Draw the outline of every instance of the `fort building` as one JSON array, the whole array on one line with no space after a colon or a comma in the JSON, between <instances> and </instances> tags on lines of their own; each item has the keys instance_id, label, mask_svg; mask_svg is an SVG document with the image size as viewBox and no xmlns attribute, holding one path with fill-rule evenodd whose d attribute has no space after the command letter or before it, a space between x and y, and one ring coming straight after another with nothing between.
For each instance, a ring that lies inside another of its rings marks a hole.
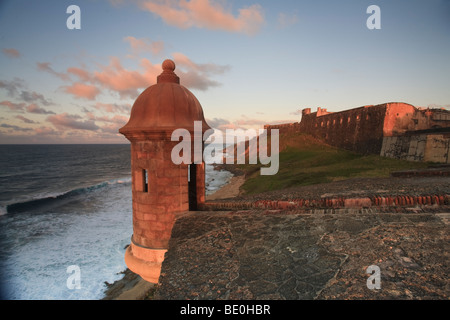
<instances>
[{"instance_id":1,"label":"fort building","mask_svg":"<svg viewBox=\"0 0 450 320\"><path fill-rule=\"evenodd\" d=\"M310 108L303 109L301 122L277 125L266 125L265 128L279 129L281 134L287 132L304 132L322 140L332 146L365 154L379 154L384 156L415 161L431 161L441 163L450 163L450 111L442 109L419 108L406 103L393 102L376 105L372 105L336 112L329 112L323 108L317 108L317 112L311 112Z\"/></svg>"}]
</instances>

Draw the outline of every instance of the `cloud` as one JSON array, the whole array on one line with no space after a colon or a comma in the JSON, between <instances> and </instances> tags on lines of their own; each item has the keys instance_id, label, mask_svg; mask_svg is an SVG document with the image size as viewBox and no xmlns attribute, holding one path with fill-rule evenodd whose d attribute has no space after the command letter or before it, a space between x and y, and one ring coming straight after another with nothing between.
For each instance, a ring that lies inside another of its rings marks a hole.
<instances>
[{"instance_id":1,"label":"cloud","mask_svg":"<svg viewBox=\"0 0 450 320\"><path fill-rule=\"evenodd\" d=\"M55 114L54 112L50 111L48 111L42 108L35 104L31 104L27 106L26 111L30 113L41 114Z\"/></svg>"},{"instance_id":2,"label":"cloud","mask_svg":"<svg viewBox=\"0 0 450 320\"><path fill-rule=\"evenodd\" d=\"M1 102L0 101L0 105L1 105L8 107L11 111L21 112L23 111L25 107L25 103L16 103L6 100Z\"/></svg>"},{"instance_id":3,"label":"cloud","mask_svg":"<svg viewBox=\"0 0 450 320\"><path fill-rule=\"evenodd\" d=\"M290 123L298 122L297 120L287 119L283 120L276 120L268 121L264 124L271 125L287 124Z\"/></svg>"},{"instance_id":4,"label":"cloud","mask_svg":"<svg viewBox=\"0 0 450 320\"><path fill-rule=\"evenodd\" d=\"M95 71L93 75L95 82L112 91L116 91L122 98L136 98L138 94L138 89L145 88L149 86L160 72L160 69L154 66L151 62L146 59L141 60L141 71L129 70L125 69L121 64L119 58L112 57L108 66L103 66L101 71Z\"/></svg>"},{"instance_id":5,"label":"cloud","mask_svg":"<svg viewBox=\"0 0 450 320\"><path fill-rule=\"evenodd\" d=\"M208 64L198 64L189 59L187 56L181 53L172 53L177 68L175 72L176 72L181 79L182 84L187 87L194 89L197 89L205 91L210 87L215 87L220 85L220 83L216 81L210 79L212 75L222 74L230 70L230 66L223 66L210 63Z\"/></svg>"},{"instance_id":6,"label":"cloud","mask_svg":"<svg viewBox=\"0 0 450 320\"><path fill-rule=\"evenodd\" d=\"M63 130L68 128L69 129L84 130L95 131L99 129L95 122L91 120L87 120L83 121L79 120L81 117L77 115L72 115L65 113L60 114L49 116L46 120L53 124L57 128Z\"/></svg>"},{"instance_id":7,"label":"cloud","mask_svg":"<svg viewBox=\"0 0 450 320\"><path fill-rule=\"evenodd\" d=\"M297 24L299 20L297 14L293 14L279 13L278 16L278 24L279 28L286 28L291 26Z\"/></svg>"},{"instance_id":8,"label":"cloud","mask_svg":"<svg viewBox=\"0 0 450 320\"><path fill-rule=\"evenodd\" d=\"M113 104L107 104L98 102L92 107L94 108L101 111L105 111L109 113L125 113L129 114L131 109L131 105L127 104L119 105L115 103Z\"/></svg>"},{"instance_id":9,"label":"cloud","mask_svg":"<svg viewBox=\"0 0 450 320\"><path fill-rule=\"evenodd\" d=\"M154 64L149 60L144 58L140 60L140 70L129 70L123 67L118 57L111 57L109 65L100 67L101 69L93 72L93 82L119 94L123 98L130 98L135 99L138 95L140 89L146 88L155 83L157 77L162 71L160 64ZM205 64L199 64L194 62L182 53L174 53L172 55L176 65L175 73L180 77L181 84L191 89L197 89L205 91L211 87L215 87L221 84L211 78L215 75L223 74L229 70L230 66L223 66L211 63Z\"/></svg>"},{"instance_id":10,"label":"cloud","mask_svg":"<svg viewBox=\"0 0 450 320\"><path fill-rule=\"evenodd\" d=\"M159 54L163 51L164 47L164 42L162 41L153 41L153 42L146 38L138 39L134 37L130 36L127 37L123 39L129 43L132 51L132 55L135 56L139 55L139 54L148 52L154 55L158 55Z\"/></svg>"},{"instance_id":11,"label":"cloud","mask_svg":"<svg viewBox=\"0 0 450 320\"><path fill-rule=\"evenodd\" d=\"M13 48L6 48L2 50L4 54L11 58L19 58L21 55L19 51Z\"/></svg>"},{"instance_id":12,"label":"cloud","mask_svg":"<svg viewBox=\"0 0 450 320\"><path fill-rule=\"evenodd\" d=\"M299 109L295 111L289 113L290 115L294 115L299 116L297 115L302 115L302 109Z\"/></svg>"},{"instance_id":13,"label":"cloud","mask_svg":"<svg viewBox=\"0 0 450 320\"><path fill-rule=\"evenodd\" d=\"M41 127L34 129L35 133L35 134L40 135L45 135L43 136L51 135L55 135L60 134L52 128L46 127L41 126Z\"/></svg>"},{"instance_id":14,"label":"cloud","mask_svg":"<svg viewBox=\"0 0 450 320\"><path fill-rule=\"evenodd\" d=\"M67 71L68 73L76 75L81 81L89 81L91 78L89 72L83 69L75 67L71 67L67 69Z\"/></svg>"},{"instance_id":15,"label":"cloud","mask_svg":"<svg viewBox=\"0 0 450 320\"><path fill-rule=\"evenodd\" d=\"M94 121L119 124L123 126L124 125L128 122L129 118L130 117L126 116L114 115L113 117L101 116L97 116L91 112L87 112L86 114L89 120Z\"/></svg>"},{"instance_id":16,"label":"cloud","mask_svg":"<svg viewBox=\"0 0 450 320\"><path fill-rule=\"evenodd\" d=\"M35 124L36 122L20 115L17 115L16 118L21 120L26 123L31 124Z\"/></svg>"},{"instance_id":17,"label":"cloud","mask_svg":"<svg viewBox=\"0 0 450 320\"><path fill-rule=\"evenodd\" d=\"M436 104L432 103L434 104L428 104L427 107L431 109L450 109L450 104Z\"/></svg>"},{"instance_id":18,"label":"cloud","mask_svg":"<svg viewBox=\"0 0 450 320\"><path fill-rule=\"evenodd\" d=\"M240 119L235 121L235 124L239 126L245 127L249 126L250 127L255 127L262 128L267 122L266 120L256 119L244 118L246 119Z\"/></svg>"},{"instance_id":19,"label":"cloud","mask_svg":"<svg viewBox=\"0 0 450 320\"><path fill-rule=\"evenodd\" d=\"M206 121L212 129L213 128L218 128L222 126L230 124L230 121L222 118L215 118L211 119L206 119Z\"/></svg>"},{"instance_id":20,"label":"cloud","mask_svg":"<svg viewBox=\"0 0 450 320\"><path fill-rule=\"evenodd\" d=\"M156 79L157 75L161 73L161 68L154 65L147 59L141 59L141 71L127 70L122 66L118 57L111 57L109 66L102 66L102 70L93 72L93 77L95 82L110 90L118 92L122 98L136 98L138 94L138 89L145 88L152 84Z\"/></svg>"},{"instance_id":21,"label":"cloud","mask_svg":"<svg viewBox=\"0 0 450 320\"><path fill-rule=\"evenodd\" d=\"M82 83L78 82L76 82L69 86L64 86L63 88L66 93L69 93L75 96L75 98L81 98L90 100L94 100L96 97L100 92L100 90L95 86Z\"/></svg>"},{"instance_id":22,"label":"cloud","mask_svg":"<svg viewBox=\"0 0 450 320\"><path fill-rule=\"evenodd\" d=\"M211 128L224 132L228 129L234 129L232 130L239 129L243 129L239 127L234 123L233 123L226 119L220 118L214 118L212 119L206 119L206 121Z\"/></svg>"},{"instance_id":23,"label":"cloud","mask_svg":"<svg viewBox=\"0 0 450 320\"><path fill-rule=\"evenodd\" d=\"M38 70L50 73L51 74L56 76L61 79L65 81L70 80L69 76L65 73L57 72L51 67L49 62L40 63L38 62L37 64Z\"/></svg>"},{"instance_id":24,"label":"cloud","mask_svg":"<svg viewBox=\"0 0 450 320\"><path fill-rule=\"evenodd\" d=\"M105 133L116 134L117 134L119 130L122 126L123 125L115 124L109 124L101 127L101 131Z\"/></svg>"},{"instance_id":25,"label":"cloud","mask_svg":"<svg viewBox=\"0 0 450 320\"><path fill-rule=\"evenodd\" d=\"M263 126L269 124L276 125L274 124L292 123L296 121L290 119L288 120L270 120L270 121L259 119L254 118L250 118L242 114L241 117L232 121L223 118L219 118L205 119L211 128L226 132L227 129L231 129L235 130L240 129L246 130L247 129L254 129L256 130L265 128Z\"/></svg>"},{"instance_id":26,"label":"cloud","mask_svg":"<svg viewBox=\"0 0 450 320\"><path fill-rule=\"evenodd\" d=\"M0 124L1 129L2 128L11 129L14 131L20 131L24 132L28 131L32 131L34 129L28 128L24 128L14 125L6 124L2 123L4 124Z\"/></svg>"},{"instance_id":27,"label":"cloud","mask_svg":"<svg viewBox=\"0 0 450 320\"><path fill-rule=\"evenodd\" d=\"M16 103L6 100L1 102L0 101L0 105L8 107L11 111L20 112L26 111L30 113L41 114L54 114L54 112L46 110L33 103L28 105L27 107L25 103Z\"/></svg>"},{"instance_id":28,"label":"cloud","mask_svg":"<svg viewBox=\"0 0 450 320\"><path fill-rule=\"evenodd\" d=\"M22 90L25 87L22 79L16 78L12 81L6 81L0 80L0 88L5 89L9 97L14 97L28 103L38 103L47 106L55 104L51 100L46 98L41 94L34 91Z\"/></svg>"},{"instance_id":29,"label":"cloud","mask_svg":"<svg viewBox=\"0 0 450 320\"><path fill-rule=\"evenodd\" d=\"M32 92L28 91L21 91L20 96L20 97L23 101L30 102L36 102L42 104L46 106L53 105L53 103L52 101L47 99L41 94L37 93L33 91Z\"/></svg>"},{"instance_id":30,"label":"cloud","mask_svg":"<svg viewBox=\"0 0 450 320\"><path fill-rule=\"evenodd\" d=\"M19 88L23 88L23 80L19 79L20 78L16 78L12 81L8 81L0 80L0 88L5 89L10 97L12 97L16 95L18 93L19 89Z\"/></svg>"},{"instance_id":31,"label":"cloud","mask_svg":"<svg viewBox=\"0 0 450 320\"><path fill-rule=\"evenodd\" d=\"M211 0L193 0L189 1L183 0L148 0L140 2L140 6L145 10L149 11L162 18L163 21L169 25L184 29L193 27L204 28L211 30L221 30L231 32L245 33L251 35L256 34L261 28L264 23L264 14L261 6L257 4L252 5L248 7L239 9L237 17L233 15L230 9L226 9L222 4L227 5L226 0L218 2Z\"/></svg>"},{"instance_id":32,"label":"cloud","mask_svg":"<svg viewBox=\"0 0 450 320\"><path fill-rule=\"evenodd\" d=\"M157 77L162 71L160 64L153 64L150 60L143 58L139 60L139 66L138 70L131 70L124 67L118 57L111 57L108 65L101 65L95 70L91 72L83 68L75 67L69 67L66 73L54 71L48 63L38 63L39 68L65 80L70 80L71 75L78 77L80 81L61 87L64 92L71 94L78 98L93 100L101 93L100 88L104 88L119 95L123 99L129 98L134 100L138 96L141 90L155 84ZM211 79L212 76L222 74L228 71L230 67L211 63L203 64L196 63L189 59L186 55L179 53L174 53L173 56L177 66L176 72L181 79L183 85L191 89L207 90L211 87L215 87L220 85L220 83ZM138 51L145 49L147 45L152 44L143 40L132 37L127 37ZM41 96L33 92L27 96L34 96L37 100L39 97L41 103L47 105L52 103ZM18 90L10 83L2 83L6 90Z\"/></svg>"},{"instance_id":33,"label":"cloud","mask_svg":"<svg viewBox=\"0 0 450 320\"><path fill-rule=\"evenodd\" d=\"M205 74L222 74L230 70L230 66L222 66L210 63L208 64L199 64L194 62L185 55L181 53L173 53L172 55L176 63L177 67L181 66L200 73Z\"/></svg>"}]
</instances>

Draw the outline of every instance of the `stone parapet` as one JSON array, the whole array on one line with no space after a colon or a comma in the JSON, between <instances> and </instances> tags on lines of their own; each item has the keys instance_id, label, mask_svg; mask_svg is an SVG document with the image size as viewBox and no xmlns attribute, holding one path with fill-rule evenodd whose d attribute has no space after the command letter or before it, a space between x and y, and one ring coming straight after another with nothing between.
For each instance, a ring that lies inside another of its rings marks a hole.
<instances>
[{"instance_id":1,"label":"stone parapet","mask_svg":"<svg viewBox=\"0 0 450 320\"><path fill-rule=\"evenodd\" d=\"M342 197L332 198L310 199L276 200L237 201L209 201L202 205L202 210L208 211L219 210L217 211L230 210L246 210L257 209L280 210L315 209L316 208L365 208L378 207L433 206L446 206L450 205L450 194L434 194L432 195L401 195L393 196L385 195L381 196L375 195L367 197Z\"/></svg>"}]
</instances>

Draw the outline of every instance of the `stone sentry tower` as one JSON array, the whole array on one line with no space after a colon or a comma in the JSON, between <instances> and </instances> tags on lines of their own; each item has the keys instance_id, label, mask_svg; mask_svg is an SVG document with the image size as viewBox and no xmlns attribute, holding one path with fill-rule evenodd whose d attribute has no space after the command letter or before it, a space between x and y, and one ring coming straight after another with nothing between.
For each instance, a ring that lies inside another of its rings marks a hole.
<instances>
[{"instance_id":1,"label":"stone sentry tower","mask_svg":"<svg viewBox=\"0 0 450 320\"><path fill-rule=\"evenodd\" d=\"M129 269L138 274L148 282L157 283L160 275L161 266L169 241L176 214L190 210L194 210L205 201L205 163L194 164L194 152L191 152L192 157L190 165L184 163L177 165L172 162L171 157L172 150L180 141L171 141L172 131L181 128L188 130L194 137L194 121L202 121L202 134L210 128L204 118L202 107L197 99L188 89L181 85L179 77L174 73L175 63L171 60L165 60L162 65L163 72L157 77L157 83L151 86L142 92L133 105L128 123L119 130L131 143L132 198L133 214L133 233L130 246L126 250L125 261Z\"/></svg>"}]
</instances>

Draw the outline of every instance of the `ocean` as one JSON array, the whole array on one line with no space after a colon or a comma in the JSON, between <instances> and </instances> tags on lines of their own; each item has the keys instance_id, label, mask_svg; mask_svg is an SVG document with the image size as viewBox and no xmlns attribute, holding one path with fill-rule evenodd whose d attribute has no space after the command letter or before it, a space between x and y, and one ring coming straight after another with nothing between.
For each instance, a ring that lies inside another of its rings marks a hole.
<instances>
[{"instance_id":1,"label":"ocean","mask_svg":"<svg viewBox=\"0 0 450 320\"><path fill-rule=\"evenodd\" d=\"M0 145L0 295L2 299L21 300L94 300L104 298L105 282L112 283L122 278L126 266L124 260L125 247L129 244L132 233L132 212L130 158L130 145ZM225 171L215 171L212 165L206 164L206 193L210 194L228 182L232 174Z\"/></svg>"}]
</instances>

